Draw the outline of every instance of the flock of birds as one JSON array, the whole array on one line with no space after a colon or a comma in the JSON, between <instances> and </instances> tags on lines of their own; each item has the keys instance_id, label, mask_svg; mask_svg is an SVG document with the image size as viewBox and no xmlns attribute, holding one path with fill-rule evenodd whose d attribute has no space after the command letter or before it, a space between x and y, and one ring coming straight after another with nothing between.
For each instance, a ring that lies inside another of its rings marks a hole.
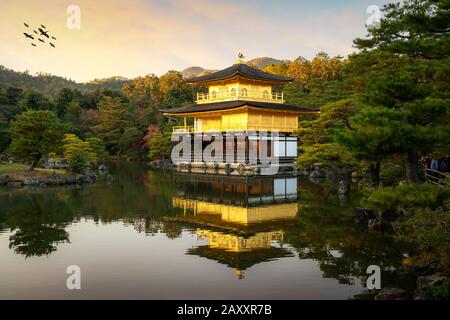
<instances>
[{"instance_id":1,"label":"flock of birds","mask_svg":"<svg viewBox=\"0 0 450 320\"><path fill-rule=\"evenodd\" d=\"M34 34L30 34L26 32L23 33L27 39L31 39L33 41L38 40L39 42L46 43L46 39L48 41L49 45L55 48L55 44L53 42L49 42L57 39L53 36L50 36L48 31L44 25L42 25L36 29L38 29L38 32L34 29L33 29L26 23L24 23L24 26L34 32ZM37 47L36 43L32 42L31 43L32 46Z\"/></svg>"}]
</instances>

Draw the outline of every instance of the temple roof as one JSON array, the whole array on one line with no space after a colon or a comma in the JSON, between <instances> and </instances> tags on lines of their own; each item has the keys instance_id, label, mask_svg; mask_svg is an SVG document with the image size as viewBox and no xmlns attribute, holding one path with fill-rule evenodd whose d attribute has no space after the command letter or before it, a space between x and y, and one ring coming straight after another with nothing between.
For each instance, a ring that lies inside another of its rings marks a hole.
<instances>
[{"instance_id":1,"label":"temple roof","mask_svg":"<svg viewBox=\"0 0 450 320\"><path fill-rule=\"evenodd\" d=\"M257 249L247 252L231 252L223 249L213 248L206 246L199 246L201 247L192 248L187 250L186 254L191 255L195 255L219 262L220 263L239 270L245 270L255 265L263 262L267 262L286 257L292 257L295 255L285 248L278 248L276 247L264 249Z\"/></svg>"},{"instance_id":2,"label":"temple roof","mask_svg":"<svg viewBox=\"0 0 450 320\"><path fill-rule=\"evenodd\" d=\"M223 70L216 72L203 76L187 79L188 82L193 83L202 83L211 82L229 79L237 76L241 76L245 78L264 81L285 83L294 81L294 79L268 73L262 71L256 68L251 67L246 64L240 63L232 66Z\"/></svg>"},{"instance_id":3,"label":"temple roof","mask_svg":"<svg viewBox=\"0 0 450 320\"><path fill-rule=\"evenodd\" d=\"M166 109L160 110L167 114L183 114L203 112L216 111L233 109L242 107L246 106L251 107L264 109L277 110L304 112L317 112L317 110L314 110L304 107L293 106L284 104L263 102L248 101L239 100L220 102L215 103L203 104L196 104L182 107L178 108Z\"/></svg>"}]
</instances>

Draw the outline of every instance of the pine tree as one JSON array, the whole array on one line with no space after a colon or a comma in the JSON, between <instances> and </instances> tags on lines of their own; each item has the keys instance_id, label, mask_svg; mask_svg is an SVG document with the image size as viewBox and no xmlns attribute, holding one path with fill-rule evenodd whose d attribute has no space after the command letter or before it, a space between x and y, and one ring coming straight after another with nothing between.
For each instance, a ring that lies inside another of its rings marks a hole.
<instances>
[{"instance_id":1,"label":"pine tree","mask_svg":"<svg viewBox=\"0 0 450 320\"><path fill-rule=\"evenodd\" d=\"M370 29L368 39L356 39L355 44L362 51L350 57L350 62L347 68L351 75L351 84L353 89L360 94L367 107L362 109L360 115L353 118L353 126L359 129L340 140L352 150L361 149L360 156L372 161L397 154L403 154L406 162L408 180L413 183L418 183L418 155L441 150L450 144L449 118L450 94L450 60L448 56L450 49L450 3L446 1L422 0L408 0L397 4L388 4L384 7L385 17L381 20L380 27ZM364 150L368 148L383 153L375 156ZM362 136L357 138L358 131ZM375 113L370 113L370 107Z\"/></svg>"}]
</instances>

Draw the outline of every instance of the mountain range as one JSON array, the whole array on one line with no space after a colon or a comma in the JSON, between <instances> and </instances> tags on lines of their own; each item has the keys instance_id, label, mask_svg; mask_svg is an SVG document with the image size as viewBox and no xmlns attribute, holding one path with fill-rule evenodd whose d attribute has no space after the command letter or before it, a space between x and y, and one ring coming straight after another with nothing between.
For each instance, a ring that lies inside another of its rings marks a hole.
<instances>
[{"instance_id":1,"label":"mountain range","mask_svg":"<svg viewBox=\"0 0 450 320\"><path fill-rule=\"evenodd\" d=\"M77 89L83 91L101 89L108 89L112 90L119 89L126 83L130 83L134 80L119 76L115 76L103 79L97 79L84 83L78 83L70 79L45 73L39 73L32 75L28 72L18 72L0 65L0 88L15 87L26 89L31 89L53 96L55 95L63 88ZM261 69L269 65L276 65L291 62L288 60L281 60L268 57L261 57L247 61L248 64ZM193 66L181 71L184 78L188 78L202 76L217 71L197 66Z\"/></svg>"},{"instance_id":2,"label":"mountain range","mask_svg":"<svg viewBox=\"0 0 450 320\"><path fill-rule=\"evenodd\" d=\"M281 60L273 58L267 57L260 57L247 61L247 64L257 68L262 69L270 65L276 65L288 63L292 63L290 60ZM212 70L197 66L193 66L188 68L181 71L184 78L188 79L194 77L203 76L218 70Z\"/></svg>"}]
</instances>

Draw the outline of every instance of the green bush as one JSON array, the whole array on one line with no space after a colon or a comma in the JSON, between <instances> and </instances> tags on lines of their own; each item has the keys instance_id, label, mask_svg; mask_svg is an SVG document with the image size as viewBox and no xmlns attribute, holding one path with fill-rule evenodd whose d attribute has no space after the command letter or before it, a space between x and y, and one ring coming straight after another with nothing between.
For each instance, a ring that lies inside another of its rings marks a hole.
<instances>
[{"instance_id":1,"label":"green bush","mask_svg":"<svg viewBox=\"0 0 450 320\"><path fill-rule=\"evenodd\" d=\"M419 208L414 210L411 214L398 221L393 223L396 233L397 239L410 243L414 249L415 256L412 260L414 265L419 268L431 269L438 271L448 272L450 264L450 213L441 209L435 210Z\"/></svg>"},{"instance_id":2,"label":"green bush","mask_svg":"<svg viewBox=\"0 0 450 320\"><path fill-rule=\"evenodd\" d=\"M423 290L428 296L434 300L450 300L450 279L446 279L441 285L429 287L424 288Z\"/></svg>"},{"instance_id":3,"label":"green bush","mask_svg":"<svg viewBox=\"0 0 450 320\"><path fill-rule=\"evenodd\" d=\"M406 179L405 169L404 165L401 165L393 163L382 164L380 175L384 186L392 186L397 184L401 181L407 180Z\"/></svg>"},{"instance_id":4,"label":"green bush","mask_svg":"<svg viewBox=\"0 0 450 320\"><path fill-rule=\"evenodd\" d=\"M87 168L89 167L89 157L88 153L84 150L80 149L73 151L72 156L69 165L70 170L74 173L85 173Z\"/></svg>"},{"instance_id":5,"label":"green bush","mask_svg":"<svg viewBox=\"0 0 450 320\"><path fill-rule=\"evenodd\" d=\"M383 187L375 190L366 201L368 205L382 211L395 210L404 212L410 209L421 208L429 208L435 210L444 206L446 201L450 200L450 190L447 188L441 188L441 187L428 184L418 185L410 185L408 184L395 187Z\"/></svg>"},{"instance_id":6,"label":"green bush","mask_svg":"<svg viewBox=\"0 0 450 320\"><path fill-rule=\"evenodd\" d=\"M396 238L410 244L413 250L412 255L409 259L405 259L404 263L411 266L415 269L419 269L448 272L450 264L450 213L447 208L450 198L450 189L428 184L422 185L403 185L396 187L385 187L376 189L366 201L366 204L378 210L382 213L387 212L393 212L400 213L401 217L391 224L396 232Z\"/></svg>"},{"instance_id":7,"label":"green bush","mask_svg":"<svg viewBox=\"0 0 450 320\"><path fill-rule=\"evenodd\" d=\"M157 160L162 160L170 158L172 145L171 144L171 138L170 133L154 133L149 142L149 151L148 156L150 161Z\"/></svg>"}]
</instances>

